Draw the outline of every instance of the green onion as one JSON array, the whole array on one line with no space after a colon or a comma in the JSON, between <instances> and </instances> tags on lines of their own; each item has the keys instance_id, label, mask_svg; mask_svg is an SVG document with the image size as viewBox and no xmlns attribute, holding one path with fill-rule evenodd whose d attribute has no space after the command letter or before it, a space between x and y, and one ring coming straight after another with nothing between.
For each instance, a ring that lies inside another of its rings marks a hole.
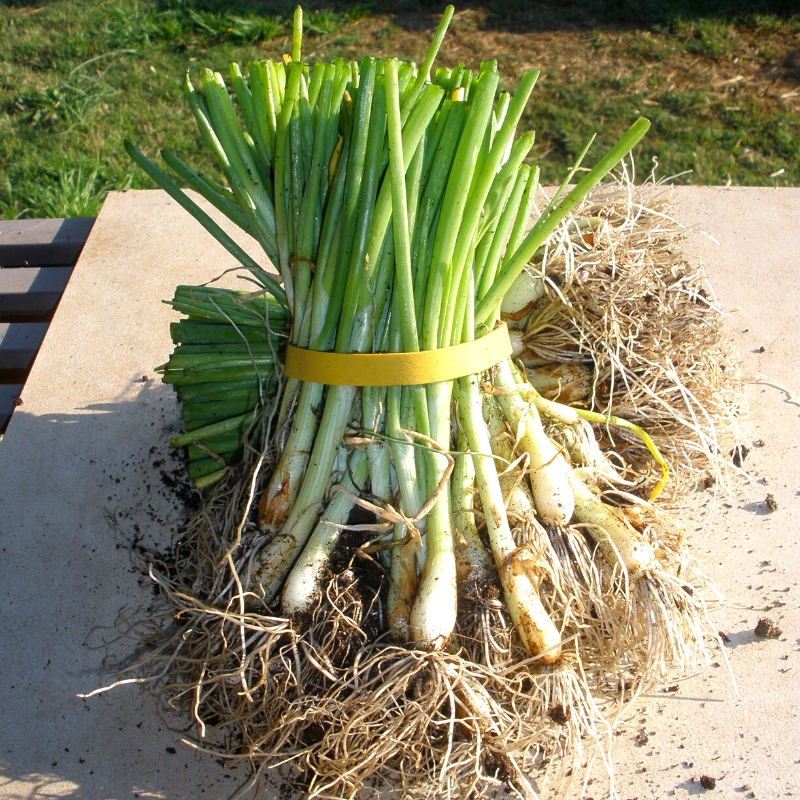
<instances>
[{"instance_id":1,"label":"green onion","mask_svg":"<svg viewBox=\"0 0 800 800\"><path fill-rule=\"evenodd\" d=\"M199 173L165 149L163 162L221 213L256 240L281 275L282 287L131 144L130 155L247 267L264 290L252 292L178 286L170 305L188 318L171 326L175 350L160 370L184 404L185 433L170 440L173 446L188 446L190 476L205 486L224 479L245 451L242 442L264 403L275 401L282 435L280 453L259 503L259 525L269 539L254 559L250 589L270 604L280 596L284 614L308 610L317 602L326 566L356 496L369 483L391 545L388 625L395 639L434 651L448 646L458 611L457 581L467 573L493 581L492 557L508 610L526 646L546 663L559 659L560 641L511 533L482 403L504 414L532 468L532 497L540 519L555 526L569 523L577 494L584 509L591 501L571 487L572 473L519 387L520 378L508 362L496 367L496 397L482 398L476 377L417 386L362 389L279 379L284 344L338 353L427 350L470 341L495 324L506 291L560 223L639 140L650 124L640 119L571 191L566 190L589 146L527 235L540 171L523 163L533 147L533 132L517 132L539 72L526 71L514 93L500 93L496 61L483 63L477 76L463 65L431 71L454 9L448 6L421 67L392 58L315 64L310 70L302 61L302 10L294 12L291 60L229 65L232 94L220 74L201 69L198 89L186 75L185 93L202 138L222 172L224 184ZM481 496L492 556L477 535L471 501L474 486ZM363 431L365 450L350 451L345 437L348 426ZM395 489L405 522L391 508Z\"/></svg>"}]
</instances>

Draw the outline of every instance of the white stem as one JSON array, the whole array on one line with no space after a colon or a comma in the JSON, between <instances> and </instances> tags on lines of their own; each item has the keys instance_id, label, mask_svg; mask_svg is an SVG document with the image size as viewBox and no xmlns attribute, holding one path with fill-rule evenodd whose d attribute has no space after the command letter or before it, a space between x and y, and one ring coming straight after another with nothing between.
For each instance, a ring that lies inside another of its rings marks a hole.
<instances>
[{"instance_id":1,"label":"white stem","mask_svg":"<svg viewBox=\"0 0 800 800\"><path fill-rule=\"evenodd\" d=\"M659 567L654 548L624 519L620 512L605 504L577 477L572 477L571 482L576 501L575 514L579 521L585 524L588 532L596 542L603 555L612 566L622 563L633 581L647 572Z\"/></svg>"},{"instance_id":2,"label":"white stem","mask_svg":"<svg viewBox=\"0 0 800 800\"><path fill-rule=\"evenodd\" d=\"M428 650L442 650L449 641L455 626L457 609L457 591L456 570L451 523L449 486L445 485L437 501L428 515L428 525L426 559L415 601L412 607L409 623L413 640L418 647ZM452 382L427 384L428 410L432 438L438 442L443 450L449 450L450 436L450 409ZM428 462L428 493L432 496L444 474L445 458L431 450Z\"/></svg>"},{"instance_id":3,"label":"white stem","mask_svg":"<svg viewBox=\"0 0 800 800\"><path fill-rule=\"evenodd\" d=\"M506 514L509 518L510 525L518 521L523 523L536 515L534 500L528 482L520 476L520 468L508 473L504 464L503 468L498 476L505 501ZM485 398L483 408L484 417L486 421L493 454L510 463L515 460L513 442L503 424L503 415L498 405L490 398Z\"/></svg>"},{"instance_id":4,"label":"white stem","mask_svg":"<svg viewBox=\"0 0 800 800\"><path fill-rule=\"evenodd\" d=\"M451 480L452 514L458 586L462 593L473 596L481 589L494 583L496 579L496 573L491 555L487 552L479 536L475 520L474 507L475 472L472 457L467 453L456 456L454 469ZM464 435L459 434L459 450L468 450L468 444Z\"/></svg>"},{"instance_id":5,"label":"white stem","mask_svg":"<svg viewBox=\"0 0 800 800\"><path fill-rule=\"evenodd\" d=\"M389 387L387 394L387 435L392 438L391 448L400 494L401 511L410 519L415 518L425 503L415 465L417 448L410 444L403 444L401 440L410 441L402 429L401 417L406 418L403 405L409 394L400 387ZM416 564L417 550L421 549L421 543L414 538L404 545L391 548L391 581L387 602L389 627L394 641L405 644L410 642L409 617L412 604L417 588L417 573ZM400 524L394 526L393 535L398 542L413 533Z\"/></svg>"},{"instance_id":6,"label":"white stem","mask_svg":"<svg viewBox=\"0 0 800 800\"><path fill-rule=\"evenodd\" d=\"M504 504L504 499L494 460L491 456L491 444L481 408L481 400L476 377L460 378L458 404L461 418L473 456L477 481L491 546L503 590L506 607L525 646L532 655L539 656L543 664L555 663L561 656L560 634L542 605L538 592L539 581L527 550L516 546L509 526Z\"/></svg>"},{"instance_id":7,"label":"white stem","mask_svg":"<svg viewBox=\"0 0 800 800\"><path fill-rule=\"evenodd\" d=\"M343 432L354 410L354 404L357 388L348 386L331 386L328 392L322 419L302 485L281 530L257 557L258 568L253 577L257 588L268 602L277 595L283 580L302 550L319 516L319 505L323 498L332 472L333 465Z\"/></svg>"},{"instance_id":8,"label":"white stem","mask_svg":"<svg viewBox=\"0 0 800 800\"><path fill-rule=\"evenodd\" d=\"M274 533L279 530L293 506L302 484L316 430L317 417L315 411L322 401L325 386L315 383L303 383L300 389L300 395L291 430L285 446L267 487L262 495L259 505L259 523L262 530L269 533Z\"/></svg>"},{"instance_id":9,"label":"white stem","mask_svg":"<svg viewBox=\"0 0 800 800\"><path fill-rule=\"evenodd\" d=\"M498 401L507 420L516 434L517 448L529 454L530 478L534 501L538 514L545 523L556 526L564 526L569 522L574 510L574 500L569 482L571 470L558 449L544 432L536 407L525 402L515 390L517 384L508 361L503 361L496 368L495 385L506 392L498 394Z\"/></svg>"},{"instance_id":10,"label":"white stem","mask_svg":"<svg viewBox=\"0 0 800 800\"><path fill-rule=\"evenodd\" d=\"M345 494L335 492L296 563L284 582L281 598L281 609L284 616L311 611L321 595L328 563L342 531L335 526L345 525L354 503ZM356 494L362 490L366 481L368 470L367 458L362 450L355 450L350 458L350 470L344 472L339 484L349 492ZM339 451L346 465L346 452L343 448Z\"/></svg>"}]
</instances>

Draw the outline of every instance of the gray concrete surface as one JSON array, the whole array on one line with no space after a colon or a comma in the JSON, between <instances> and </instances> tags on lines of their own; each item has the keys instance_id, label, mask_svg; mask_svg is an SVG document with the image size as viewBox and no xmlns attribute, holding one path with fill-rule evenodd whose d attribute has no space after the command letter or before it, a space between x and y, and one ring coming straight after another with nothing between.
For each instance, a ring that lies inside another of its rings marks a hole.
<instances>
[{"instance_id":1,"label":"gray concrete surface","mask_svg":"<svg viewBox=\"0 0 800 800\"><path fill-rule=\"evenodd\" d=\"M180 522L180 511L161 477L173 468L163 444L179 416L170 391L153 378L153 367L165 360L171 348L167 328L173 312L161 303L179 282L202 282L233 263L173 202L157 191L110 194L79 261L0 448L0 710L0 798L227 798L242 776L181 745L175 721L158 717L152 698L131 686L84 701L75 696L99 685L105 653L126 649L112 626L148 600L150 589L140 585L123 544L139 533L148 541L166 541ZM703 794L697 779L702 773L716 777L718 796L772 798L800 795L800 639L797 532L800 521L800 264L800 190L677 188L674 214L683 222L700 226L720 242L694 236L690 251L702 257L729 320L730 334L742 354L752 410L750 436L763 442L744 463L751 479L738 478L729 498L700 494L693 500L698 523L690 533L691 546L727 597L727 606L713 613L716 624L732 639L727 648L739 688L738 699L723 668L713 667L679 683L679 691L649 695L615 737L617 784L621 799ZM779 640L757 640L752 633L758 617L769 614L785 631ZM586 789L589 798L607 795L600 776ZM768 491L776 497L778 510L769 514L763 502Z\"/></svg>"},{"instance_id":2,"label":"gray concrete surface","mask_svg":"<svg viewBox=\"0 0 800 800\"><path fill-rule=\"evenodd\" d=\"M622 800L707 795L714 797L775 799L800 795L800 543L800 277L800 189L677 187L674 214L683 223L710 233L718 243L698 234L691 237L686 251L703 261L723 309L730 314L726 325L741 356L751 415L745 426L751 440L764 445L753 447L743 465L750 478L735 478L730 496L714 496L709 489L692 497L689 543L693 553L724 594L727 605L711 613L715 624L731 639L726 648L738 687L738 698L721 659L695 677L678 682L678 692L660 691L645 698L627 724L620 725L615 740L617 789ZM753 632L760 616L772 618L784 632L779 639L758 639ZM717 779L716 790L706 792L698 782L703 774ZM772 514L764 501L771 492L779 508ZM603 797L588 787L586 796Z\"/></svg>"}]
</instances>

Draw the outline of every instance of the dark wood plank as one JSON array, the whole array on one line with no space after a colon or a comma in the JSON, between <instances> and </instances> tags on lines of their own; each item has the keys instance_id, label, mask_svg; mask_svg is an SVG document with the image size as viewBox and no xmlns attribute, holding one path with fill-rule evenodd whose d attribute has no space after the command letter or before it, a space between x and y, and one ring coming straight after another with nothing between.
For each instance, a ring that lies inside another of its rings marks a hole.
<instances>
[{"instance_id":1,"label":"dark wood plank","mask_svg":"<svg viewBox=\"0 0 800 800\"><path fill-rule=\"evenodd\" d=\"M15 401L22 392L23 386L19 384L0 384L0 432L4 431L12 414L15 407Z\"/></svg>"},{"instance_id":2,"label":"dark wood plank","mask_svg":"<svg viewBox=\"0 0 800 800\"><path fill-rule=\"evenodd\" d=\"M0 266L5 267L72 265L76 262L92 228L95 218L0 220Z\"/></svg>"},{"instance_id":3,"label":"dark wood plank","mask_svg":"<svg viewBox=\"0 0 800 800\"><path fill-rule=\"evenodd\" d=\"M48 322L22 322L20 323L0 323L0 383L19 383L25 380L48 329Z\"/></svg>"},{"instance_id":4,"label":"dark wood plank","mask_svg":"<svg viewBox=\"0 0 800 800\"><path fill-rule=\"evenodd\" d=\"M0 314L4 320L41 317L52 312L58 304L74 267L59 267L27 268L0 268Z\"/></svg>"}]
</instances>

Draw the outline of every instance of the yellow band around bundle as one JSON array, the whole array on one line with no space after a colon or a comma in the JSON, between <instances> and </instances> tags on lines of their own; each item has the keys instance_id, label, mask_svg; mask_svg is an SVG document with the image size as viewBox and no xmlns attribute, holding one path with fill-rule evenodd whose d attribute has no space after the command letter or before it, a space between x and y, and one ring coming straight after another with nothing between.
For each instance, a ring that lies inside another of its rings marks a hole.
<instances>
[{"instance_id":1,"label":"yellow band around bundle","mask_svg":"<svg viewBox=\"0 0 800 800\"><path fill-rule=\"evenodd\" d=\"M491 332L473 341L446 348L409 353L349 354L308 350L287 345L284 374L302 381L331 385L356 386L397 386L423 384L447 381L484 371L513 353L507 326L503 323Z\"/></svg>"}]
</instances>

